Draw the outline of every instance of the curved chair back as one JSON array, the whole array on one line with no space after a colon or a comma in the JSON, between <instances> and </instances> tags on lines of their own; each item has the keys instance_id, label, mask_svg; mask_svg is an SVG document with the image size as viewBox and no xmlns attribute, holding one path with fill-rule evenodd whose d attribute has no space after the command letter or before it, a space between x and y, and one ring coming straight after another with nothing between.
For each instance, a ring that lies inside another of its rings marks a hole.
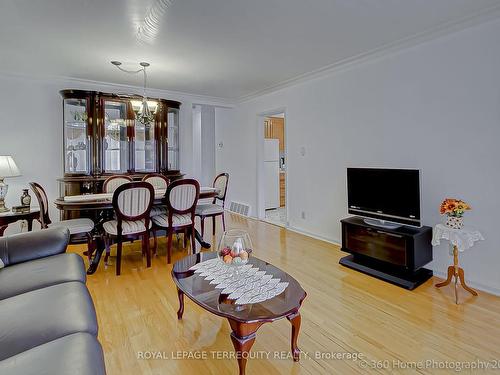
<instances>
[{"instance_id":1,"label":"curved chair back","mask_svg":"<svg viewBox=\"0 0 500 375\"><path fill-rule=\"evenodd\" d=\"M166 198L166 204L169 215L172 213L183 214L191 213L194 220L195 211L199 195L200 187L198 181L191 179L181 179L173 182L168 186L165 196Z\"/></svg>"},{"instance_id":2,"label":"curved chair back","mask_svg":"<svg viewBox=\"0 0 500 375\"><path fill-rule=\"evenodd\" d=\"M214 188L218 189L219 193L218 194L214 199L214 204L217 198L218 199L222 201L224 206L227 190L228 185L229 175L228 173L221 173L214 179L213 186Z\"/></svg>"},{"instance_id":3,"label":"curved chair back","mask_svg":"<svg viewBox=\"0 0 500 375\"><path fill-rule=\"evenodd\" d=\"M30 182L29 184L34 193L37 199L40 209L40 220L41 228L45 230L51 222L48 211L49 210L47 194L41 185L35 182Z\"/></svg>"},{"instance_id":4,"label":"curved chair back","mask_svg":"<svg viewBox=\"0 0 500 375\"><path fill-rule=\"evenodd\" d=\"M161 174L148 174L143 177L142 181L144 181L150 183L154 188L155 189L165 189L168 187L169 183L169 179L163 175Z\"/></svg>"},{"instance_id":5,"label":"curved chair back","mask_svg":"<svg viewBox=\"0 0 500 375\"><path fill-rule=\"evenodd\" d=\"M132 178L128 176L124 175L116 175L114 176L109 177L104 181L103 188L103 192L106 193L112 193L120 186L127 183L132 182Z\"/></svg>"},{"instance_id":6,"label":"curved chair back","mask_svg":"<svg viewBox=\"0 0 500 375\"><path fill-rule=\"evenodd\" d=\"M134 221L144 219L146 220L146 228L148 228L150 211L154 200L154 190L151 184L142 181L138 182L129 182L121 185L114 191L112 203L119 223L121 220Z\"/></svg>"}]
</instances>

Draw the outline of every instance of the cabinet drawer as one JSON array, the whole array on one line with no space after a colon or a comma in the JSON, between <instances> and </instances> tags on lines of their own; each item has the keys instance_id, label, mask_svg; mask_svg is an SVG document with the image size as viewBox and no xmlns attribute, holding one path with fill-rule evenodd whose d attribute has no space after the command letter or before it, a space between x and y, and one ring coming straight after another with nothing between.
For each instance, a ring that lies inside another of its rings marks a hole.
<instances>
[{"instance_id":1,"label":"cabinet drawer","mask_svg":"<svg viewBox=\"0 0 500 375\"><path fill-rule=\"evenodd\" d=\"M348 250L352 249L355 253L363 255L393 264L407 266L406 251L406 240L403 236L370 228L349 226L345 228L345 246Z\"/></svg>"}]
</instances>

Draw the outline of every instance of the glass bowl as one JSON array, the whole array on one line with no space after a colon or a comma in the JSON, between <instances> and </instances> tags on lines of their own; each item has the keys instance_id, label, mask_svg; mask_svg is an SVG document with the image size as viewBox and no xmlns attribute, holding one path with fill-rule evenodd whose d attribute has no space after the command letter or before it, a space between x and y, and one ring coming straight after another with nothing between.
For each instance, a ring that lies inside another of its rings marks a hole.
<instances>
[{"instance_id":1,"label":"glass bowl","mask_svg":"<svg viewBox=\"0 0 500 375\"><path fill-rule=\"evenodd\" d=\"M237 229L231 229L225 232L224 232L219 243L218 250L218 256L221 261L230 266L241 266L247 264L252 250L252 243L249 234L245 230Z\"/></svg>"}]
</instances>

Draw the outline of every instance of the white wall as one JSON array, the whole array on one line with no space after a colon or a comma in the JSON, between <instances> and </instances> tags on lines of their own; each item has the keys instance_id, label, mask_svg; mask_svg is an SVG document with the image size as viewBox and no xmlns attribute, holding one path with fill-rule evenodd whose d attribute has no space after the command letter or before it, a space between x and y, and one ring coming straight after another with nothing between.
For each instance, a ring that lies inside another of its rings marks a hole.
<instances>
[{"instance_id":1,"label":"white wall","mask_svg":"<svg viewBox=\"0 0 500 375\"><path fill-rule=\"evenodd\" d=\"M283 89L240 104L235 111L233 120L225 123L217 132L224 142L224 148L218 151L218 169L231 173L231 199L251 203L255 215L257 199L257 115L278 108L285 108L287 124L288 209L291 226L335 242L340 242L340 219L347 216L346 193L346 166L420 168L423 176L423 216L425 225L433 225L441 220L437 208L444 197L462 198L472 205L473 210L466 214L465 222L480 229L487 239L460 257L466 276L474 286L500 294L500 252L497 236L499 222L500 150L500 24L497 20L377 59L352 65L320 78ZM442 275L450 261L447 247L443 245L434 249L434 260L430 267ZM307 149L304 157L300 155L300 147ZM301 211L306 212L306 219L301 219Z\"/></svg>"},{"instance_id":2,"label":"white wall","mask_svg":"<svg viewBox=\"0 0 500 375\"><path fill-rule=\"evenodd\" d=\"M201 170L200 183L203 186L211 186L215 177L215 107L211 106L203 105L201 109L201 153L202 157L201 160Z\"/></svg>"},{"instance_id":3,"label":"white wall","mask_svg":"<svg viewBox=\"0 0 500 375\"><path fill-rule=\"evenodd\" d=\"M11 154L22 172L22 177L6 179L9 189L6 203L8 207L20 204L21 188L27 188L30 181L37 181L45 187L51 201L59 196L59 187L56 179L63 176L62 143L62 100L58 90L72 88L78 89L101 90L107 92L133 93L143 91L139 88L67 79L49 78L45 79L28 77L17 77L0 75L0 155ZM180 114L180 169L188 175L193 175L193 132L192 107L194 102L215 105L228 105L208 98L160 90L148 90L149 95L180 101L182 104ZM17 223L7 229L6 234L18 232L20 227ZM52 220L58 220L59 212L52 206L50 213ZM34 194L30 193L35 204Z\"/></svg>"}]
</instances>

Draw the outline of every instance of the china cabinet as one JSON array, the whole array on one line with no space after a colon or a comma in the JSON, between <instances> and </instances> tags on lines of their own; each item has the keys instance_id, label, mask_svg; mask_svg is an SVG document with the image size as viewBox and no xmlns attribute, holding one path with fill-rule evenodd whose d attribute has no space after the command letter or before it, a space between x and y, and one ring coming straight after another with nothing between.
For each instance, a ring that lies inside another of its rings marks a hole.
<instances>
[{"instance_id":1,"label":"china cabinet","mask_svg":"<svg viewBox=\"0 0 500 375\"><path fill-rule=\"evenodd\" d=\"M153 122L143 123L137 120L131 101L142 100L142 96L123 95L81 90L63 90L59 92L63 99L63 135L64 175L60 180L60 196L89 193L97 193L101 191L103 181L108 177L115 174L126 174L135 179L141 179L146 173L161 173L172 179L181 177L179 169L179 102L162 99L154 99L157 104Z\"/></svg>"}]
</instances>

